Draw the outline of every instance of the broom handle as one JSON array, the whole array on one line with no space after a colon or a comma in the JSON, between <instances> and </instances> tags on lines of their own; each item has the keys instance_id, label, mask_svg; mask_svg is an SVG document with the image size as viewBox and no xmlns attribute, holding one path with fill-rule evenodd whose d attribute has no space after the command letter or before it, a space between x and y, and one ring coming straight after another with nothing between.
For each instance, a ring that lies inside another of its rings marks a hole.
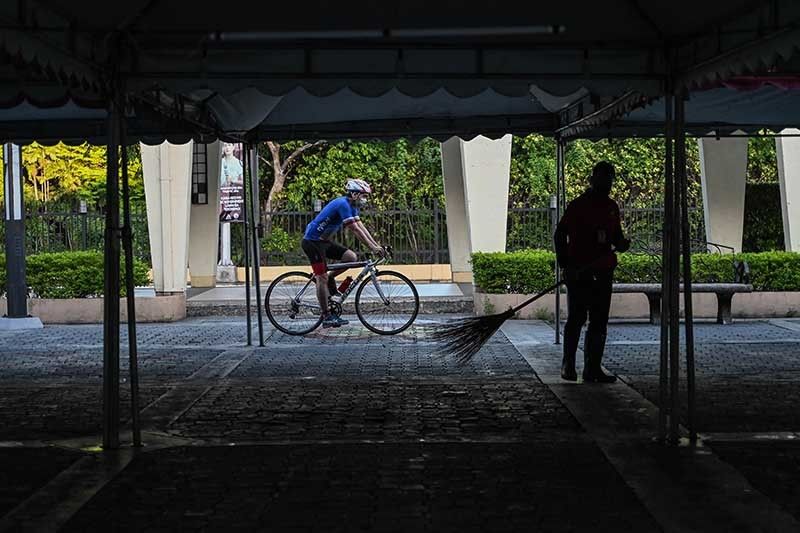
<instances>
[{"instance_id":1,"label":"broom handle","mask_svg":"<svg viewBox=\"0 0 800 533\"><path fill-rule=\"evenodd\" d=\"M515 313L547 294L557 289L566 283L566 279L564 279L543 290L515 307L511 309ZM613 250L608 254L604 254L596 258L586 265L579 269L576 273L580 274L593 267L595 263L613 253L615 252Z\"/></svg>"},{"instance_id":2,"label":"broom handle","mask_svg":"<svg viewBox=\"0 0 800 533\"><path fill-rule=\"evenodd\" d=\"M567 280L563 280L538 293L522 303L511 309L515 313L554 290L558 289L560 286L565 284Z\"/></svg>"}]
</instances>

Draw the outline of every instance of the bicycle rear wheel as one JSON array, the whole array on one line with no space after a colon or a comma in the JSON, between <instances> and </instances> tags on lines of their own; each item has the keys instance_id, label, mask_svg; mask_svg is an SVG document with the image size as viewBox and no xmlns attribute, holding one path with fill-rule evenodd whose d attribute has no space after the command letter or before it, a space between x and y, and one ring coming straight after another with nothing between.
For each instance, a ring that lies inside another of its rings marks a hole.
<instances>
[{"instance_id":1,"label":"bicycle rear wheel","mask_svg":"<svg viewBox=\"0 0 800 533\"><path fill-rule=\"evenodd\" d=\"M369 330L382 335L390 335L400 333L409 327L415 319L419 311L419 296L414 284L406 277L398 272L390 271L382 271L377 273L375 279L369 277L358 287L355 297L355 308L358 318Z\"/></svg>"},{"instance_id":2,"label":"bicycle rear wheel","mask_svg":"<svg viewBox=\"0 0 800 533\"><path fill-rule=\"evenodd\" d=\"M265 297L265 309L268 319L278 330L291 335L304 335L316 329L320 324L322 319L316 293L316 285L312 275L306 272L293 271L282 274L270 284Z\"/></svg>"}]
</instances>

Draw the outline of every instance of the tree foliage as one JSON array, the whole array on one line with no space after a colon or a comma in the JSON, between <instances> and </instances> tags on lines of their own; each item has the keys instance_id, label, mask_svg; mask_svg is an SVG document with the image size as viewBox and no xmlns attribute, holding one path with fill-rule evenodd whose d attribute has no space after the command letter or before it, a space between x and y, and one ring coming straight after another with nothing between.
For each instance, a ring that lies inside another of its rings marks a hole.
<instances>
[{"instance_id":1,"label":"tree foliage","mask_svg":"<svg viewBox=\"0 0 800 533\"><path fill-rule=\"evenodd\" d=\"M405 138L390 142L370 141L345 141L323 144L293 141L277 145L277 161L266 142L258 146L262 160L260 181L263 202L275 184L275 163L283 170L283 184L274 191L272 209L309 210L315 199L326 201L341 194L346 180L352 176L368 180L374 186L373 204L379 208L427 205L431 200L444 201L439 142L427 138L413 144ZM582 140L569 143L566 154L565 181L569 200L585 189L592 166L601 159L615 164L618 176L614 194L621 204L633 207L650 207L662 204L664 143L661 139ZM35 144L23 147L23 162L26 176L25 195L30 209L73 208L81 198L98 209L103 209L105 193L105 147L88 145L68 146L63 144L47 147ZM511 206L546 206L555 190L555 141L539 134L513 138L510 174L509 200ZM750 138L748 160L748 181L754 183L777 182L777 167L773 138ZM144 205L144 189L139 146L135 145L128 148L133 209L142 209ZM699 158L697 144L692 139L687 144L687 151L690 203L700 204Z\"/></svg>"},{"instance_id":2,"label":"tree foliage","mask_svg":"<svg viewBox=\"0 0 800 533\"><path fill-rule=\"evenodd\" d=\"M102 146L94 146L87 143L75 146L66 145L62 143L52 146L44 146L36 143L21 147L25 200L28 211L43 210L72 209L81 200L85 200L97 209L101 209L105 203L106 161L106 148ZM144 206L144 191L140 152L138 145L128 147L129 170L132 204L142 210ZM0 200L3 192L0 184Z\"/></svg>"},{"instance_id":3,"label":"tree foliage","mask_svg":"<svg viewBox=\"0 0 800 533\"><path fill-rule=\"evenodd\" d=\"M345 182L350 178L359 178L368 181L373 188L372 203L376 208L386 208L398 205L417 206L434 199L442 201L443 191L439 143L428 138L412 145L406 138L390 142L345 141L330 144L319 150L305 154L296 169L294 179L287 182L280 198L284 207L291 209L310 209L315 198L325 201L343 194ZM268 185L271 179L269 175L264 177Z\"/></svg>"}]
</instances>

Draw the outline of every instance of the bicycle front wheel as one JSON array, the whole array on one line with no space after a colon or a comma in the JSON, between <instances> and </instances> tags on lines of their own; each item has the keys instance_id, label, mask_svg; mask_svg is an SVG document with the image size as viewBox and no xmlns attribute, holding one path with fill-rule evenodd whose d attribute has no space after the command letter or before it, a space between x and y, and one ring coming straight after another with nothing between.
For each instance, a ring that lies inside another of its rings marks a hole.
<instances>
[{"instance_id":1,"label":"bicycle front wheel","mask_svg":"<svg viewBox=\"0 0 800 533\"><path fill-rule=\"evenodd\" d=\"M267 291L265 298L265 309L268 319L278 330L291 335L304 335L316 329L320 324L322 320L320 309L316 293L316 286L313 276L306 272L294 271L282 274L272 282Z\"/></svg>"},{"instance_id":2,"label":"bicycle front wheel","mask_svg":"<svg viewBox=\"0 0 800 533\"><path fill-rule=\"evenodd\" d=\"M369 277L358 287L355 297L355 308L358 318L369 330L382 335L390 335L400 333L409 327L415 319L419 311L419 296L414 284L406 277L398 272L390 271L383 271L376 274L375 278Z\"/></svg>"}]
</instances>

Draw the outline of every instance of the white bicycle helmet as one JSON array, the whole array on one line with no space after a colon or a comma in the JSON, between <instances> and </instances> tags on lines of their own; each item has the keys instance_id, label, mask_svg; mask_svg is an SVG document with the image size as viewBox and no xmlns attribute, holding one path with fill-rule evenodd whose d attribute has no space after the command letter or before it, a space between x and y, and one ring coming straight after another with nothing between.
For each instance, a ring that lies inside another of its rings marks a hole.
<instances>
[{"instance_id":1,"label":"white bicycle helmet","mask_svg":"<svg viewBox=\"0 0 800 533\"><path fill-rule=\"evenodd\" d=\"M346 186L346 192L354 192L371 194L371 188L369 184L365 181L360 179L348 179Z\"/></svg>"}]
</instances>

